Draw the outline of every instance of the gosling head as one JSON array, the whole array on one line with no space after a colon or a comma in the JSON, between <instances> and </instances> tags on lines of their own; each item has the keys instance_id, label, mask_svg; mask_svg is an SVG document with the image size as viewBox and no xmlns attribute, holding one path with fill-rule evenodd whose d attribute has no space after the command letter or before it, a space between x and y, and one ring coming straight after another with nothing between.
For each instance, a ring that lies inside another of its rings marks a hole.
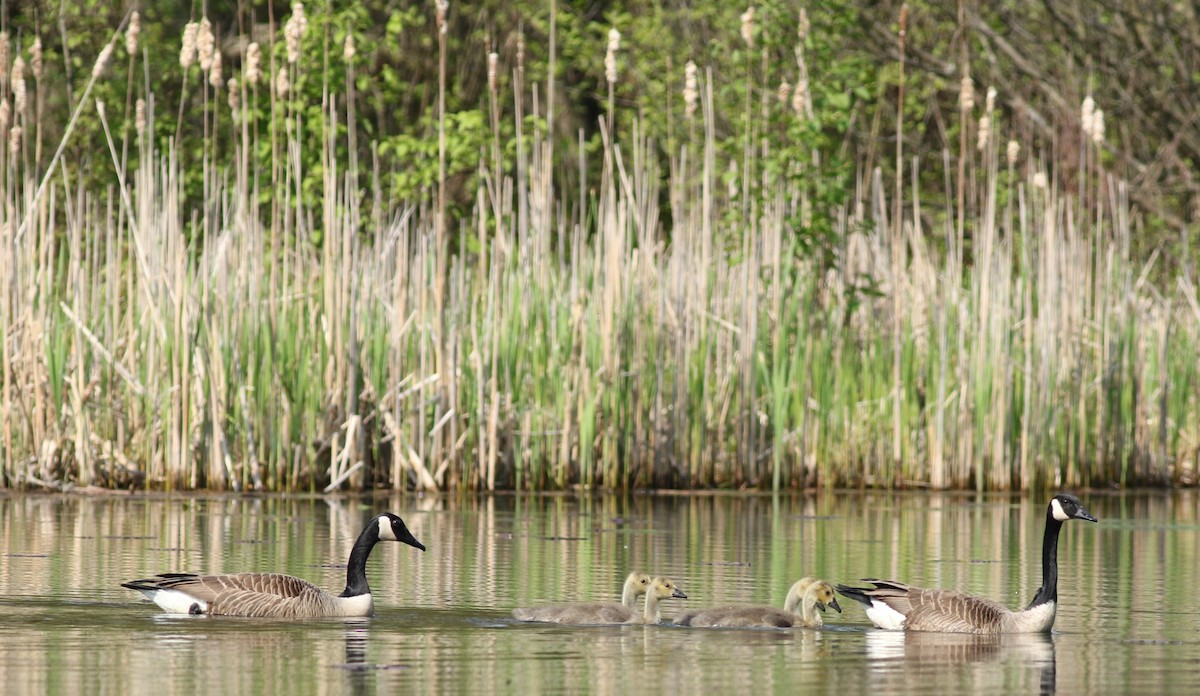
<instances>
[{"instance_id":1,"label":"gosling head","mask_svg":"<svg viewBox=\"0 0 1200 696\"><path fill-rule=\"evenodd\" d=\"M816 580L811 583L805 592L805 597L809 599L818 608L822 611L825 611L827 606L832 608L840 613L842 611L836 599L834 589L828 582L821 580Z\"/></svg>"},{"instance_id":2,"label":"gosling head","mask_svg":"<svg viewBox=\"0 0 1200 696\"><path fill-rule=\"evenodd\" d=\"M414 537L400 517L389 512L380 515L376 518L377 524L376 534L378 539L382 541L398 541L414 547L424 552L426 547Z\"/></svg>"},{"instance_id":3,"label":"gosling head","mask_svg":"<svg viewBox=\"0 0 1200 696\"><path fill-rule=\"evenodd\" d=\"M686 599L687 596L671 579L663 577L655 577L652 582L650 592L658 599L677 598Z\"/></svg>"},{"instance_id":4,"label":"gosling head","mask_svg":"<svg viewBox=\"0 0 1200 696\"><path fill-rule=\"evenodd\" d=\"M1053 497L1049 504L1048 515L1060 523L1072 519L1078 519L1097 523L1097 519L1086 510L1079 499L1073 495L1065 493L1061 493Z\"/></svg>"},{"instance_id":5,"label":"gosling head","mask_svg":"<svg viewBox=\"0 0 1200 696\"><path fill-rule=\"evenodd\" d=\"M634 571L627 576L624 586L636 596L644 595L648 592L652 581L651 577L645 573Z\"/></svg>"}]
</instances>

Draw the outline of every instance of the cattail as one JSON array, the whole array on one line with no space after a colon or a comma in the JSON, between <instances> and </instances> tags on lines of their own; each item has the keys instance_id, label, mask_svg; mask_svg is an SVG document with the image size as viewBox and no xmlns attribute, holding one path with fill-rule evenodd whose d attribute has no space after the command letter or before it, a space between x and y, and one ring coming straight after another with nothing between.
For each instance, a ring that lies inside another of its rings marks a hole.
<instances>
[{"instance_id":1,"label":"cattail","mask_svg":"<svg viewBox=\"0 0 1200 696\"><path fill-rule=\"evenodd\" d=\"M447 34L447 24L446 20L449 4L448 0L435 0L436 16L438 29L441 34Z\"/></svg>"},{"instance_id":2,"label":"cattail","mask_svg":"<svg viewBox=\"0 0 1200 696\"><path fill-rule=\"evenodd\" d=\"M985 106L986 111L990 113L994 110L996 95L997 97L997 92L994 87L989 87L986 93Z\"/></svg>"},{"instance_id":3,"label":"cattail","mask_svg":"<svg viewBox=\"0 0 1200 696\"><path fill-rule=\"evenodd\" d=\"M209 84L216 89L220 89L223 84L221 53L217 52L213 55L209 71Z\"/></svg>"},{"instance_id":4,"label":"cattail","mask_svg":"<svg viewBox=\"0 0 1200 696\"><path fill-rule=\"evenodd\" d=\"M198 63L201 69L202 73L207 73L210 69L215 51L215 38L212 32L211 24L207 17L203 17L200 22L196 40L196 47L198 59Z\"/></svg>"},{"instance_id":5,"label":"cattail","mask_svg":"<svg viewBox=\"0 0 1200 696\"><path fill-rule=\"evenodd\" d=\"M1044 190L1048 185L1048 179L1046 173L1039 171L1034 174L1032 181L1032 185L1036 188Z\"/></svg>"},{"instance_id":6,"label":"cattail","mask_svg":"<svg viewBox=\"0 0 1200 696\"><path fill-rule=\"evenodd\" d=\"M498 77L499 57L497 52L490 52L487 58L487 77L489 90L494 94L498 92Z\"/></svg>"},{"instance_id":7,"label":"cattail","mask_svg":"<svg viewBox=\"0 0 1200 696\"><path fill-rule=\"evenodd\" d=\"M20 114L25 112L27 101L27 90L24 76L25 62L19 53L12 64L11 77L12 89L16 113Z\"/></svg>"},{"instance_id":8,"label":"cattail","mask_svg":"<svg viewBox=\"0 0 1200 696\"><path fill-rule=\"evenodd\" d=\"M1092 135L1095 109L1095 103L1091 95L1087 95L1082 103L1081 110L1081 129L1084 135L1089 137Z\"/></svg>"},{"instance_id":9,"label":"cattail","mask_svg":"<svg viewBox=\"0 0 1200 696\"><path fill-rule=\"evenodd\" d=\"M801 77L793 90L791 106L797 115L803 117L807 115L807 103L808 81L806 77Z\"/></svg>"},{"instance_id":10,"label":"cattail","mask_svg":"<svg viewBox=\"0 0 1200 696\"><path fill-rule=\"evenodd\" d=\"M517 51L516 55L517 61L517 67L518 73L523 75L524 71L525 53L525 41L523 32L518 34L517 41Z\"/></svg>"},{"instance_id":11,"label":"cattail","mask_svg":"<svg viewBox=\"0 0 1200 696\"><path fill-rule=\"evenodd\" d=\"M138 48L138 43L140 32L140 18L139 14L136 10L131 12L129 24L125 34L125 42L127 53L130 57L136 55Z\"/></svg>"},{"instance_id":12,"label":"cattail","mask_svg":"<svg viewBox=\"0 0 1200 696\"><path fill-rule=\"evenodd\" d=\"M199 28L199 24L195 22L189 22L185 26L182 38L182 45L180 55L180 65L186 71L195 60L197 52L196 45Z\"/></svg>"},{"instance_id":13,"label":"cattail","mask_svg":"<svg viewBox=\"0 0 1200 696\"><path fill-rule=\"evenodd\" d=\"M146 103L144 99L139 98L136 102L135 109L135 129L140 137L144 134L146 126Z\"/></svg>"},{"instance_id":14,"label":"cattail","mask_svg":"<svg viewBox=\"0 0 1200 696\"><path fill-rule=\"evenodd\" d=\"M791 84L785 79L780 84L777 94L779 101L783 104L787 106L791 92Z\"/></svg>"},{"instance_id":15,"label":"cattail","mask_svg":"<svg viewBox=\"0 0 1200 696\"><path fill-rule=\"evenodd\" d=\"M307 21L304 12L304 5L298 2L293 5L293 12L285 26L284 30L288 63L294 64L298 61L300 53L300 45L307 25Z\"/></svg>"},{"instance_id":16,"label":"cattail","mask_svg":"<svg viewBox=\"0 0 1200 696\"><path fill-rule=\"evenodd\" d=\"M801 8L799 13L798 30L798 35L800 43L803 44L811 28L810 21L805 8Z\"/></svg>"},{"instance_id":17,"label":"cattail","mask_svg":"<svg viewBox=\"0 0 1200 696\"><path fill-rule=\"evenodd\" d=\"M0 31L0 72L8 67L10 47L10 39L7 31Z\"/></svg>"},{"instance_id":18,"label":"cattail","mask_svg":"<svg viewBox=\"0 0 1200 696\"><path fill-rule=\"evenodd\" d=\"M1093 142L1097 145L1103 143L1105 136L1105 115L1103 110L1099 109L1095 109L1093 117L1091 137Z\"/></svg>"},{"instance_id":19,"label":"cattail","mask_svg":"<svg viewBox=\"0 0 1200 696\"><path fill-rule=\"evenodd\" d=\"M964 75L961 80L960 85L960 109L964 112L969 112L974 108L975 100L973 83L969 75Z\"/></svg>"},{"instance_id":20,"label":"cattail","mask_svg":"<svg viewBox=\"0 0 1200 696\"><path fill-rule=\"evenodd\" d=\"M286 97L290 89L290 84L286 69L281 69L277 71L275 82L275 91L278 98L282 99Z\"/></svg>"},{"instance_id":21,"label":"cattail","mask_svg":"<svg viewBox=\"0 0 1200 696\"><path fill-rule=\"evenodd\" d=\"M227 81L228 96L227 94L228 104L230 111L236 114L240 106L240 97L239 82L236 77L232 77Z\"/></svg>"},{"instance_id":22,"label":"cattail","mask_svg":"<svg viewBox=\"0 0 1200 696\"><path fill-rule=\"evenodd\" d=\"M348 63L352 61L356 54L356 48L353 34L349 33L348 32L343 43L343 59Z\"/></svg>"},{"instance_id":23,"label":"cattail","mask_svg":"<svg viewBox=\"0 0 1200 696\"><path fill-rule=\"evenodd\" d=\"M755 8L751 6L740 16L741 22L741 35L746 43L748 48L753 48L754 44L755 18Z\"/></svg>"},{"instance_id":24,"label":"cattail","mask_svg":"<svg viewBox=\"0 0 1200 696\"><path fill-rule=\"evenodd\" d=\"M20 125L14 125L9 131L9 144L10 152L15 158L19 149L23 130Z\"/></svg>"},{"instance_id":25,"label":"cattail","mask_svg":"<svg viewBox=\"0 0 1200 696\"><path fill-rule=\"evenodd\" d=\"M7 99L3 99L0 103L0 133L3 133L8 127L11 119L12 111L11 107Z\"/></svg>"},{"instance_id":26,"label":"cattail","mask_svg":"<svg viewBox=\"0 0 1200 696\"><path fill-rule=\"evenodd\" d=\"M106 68L114 48L114 44L110 42L103 48L96 61L93 68L92 75L93 79L98 79Z\"/></svg>"},{"instance_id":27,"label":"cattail","mask_svg":"<svg viewBox=\"0 0 1200 696\"><path fill-rule=\"evenodd\" d=\"M727 185L727 193L729 200L737 199L739 189L738 174L738 168L736 162L731 159L728 166L726 175Z\"/></svg>"},{"instance_id":28,"label":"cattail","mask_svg":"<svg viewBox=\"0 0 1200 696\"><path fill-rule=\"evenodd\" d=\"M31 72L34 78L40 81L44 71L44 59L42 43L39 36L35 38L30 48L31 61L30 59Z\"/></svg>"},{"instance_id":29,"label":"cattail","mask_svg":"<svg viewBox=\"0 0 1200 696\"><path fill-rule=\"evenodd\" d=\"M621 36L619 31L615 27L610 30L608 37L608 42L605 59L605 72L607 81L612 84L618 80L616 54L619 49Z\"/></svg>"},{"instance_id":30,"label":"cattail","mask_svg":"<svg viewBox=\"0 0 1200 696\"><path fill-rule=\"evenodd\" d=\"M699 93L698 89L697 68L693 61L688 61L685 67L685 84L683 93L683 97L685 102L685 116L692 119L697 108Z\"/></svg>"},{"instance_id":31,"label":"cattail","mask_svg":"<svg viewBox=\"0 0 1200 696\"><path fill-rule=\"evenodd\" d=\"M990 136L991 118L987 113L979 118L977 149L981 151L987 146Z\"/></svg>"},{"instance_id":32,"label":"cattail","mask_svg":"<svg viewBox=\"0 0 1200 696\"><path fill-rule=\"evenodd\" d=\"M258 43L253 42L248 45L246 53L245 78L247 83L251 85L257 84L261 78L261 50Z\"/></svg>"},{"instance_id":33,"label":"cattail","mask_svg":"<svg viewBox=\"0 0 1200 696\"><path fill-rule=\"evenodd\" d=\"M1020 145L1018 141L1014 140L1009 140L1007 144L1006 152L1008 165L1013 165L1017 163L1020 151Z\"/></svg>"}]
</instances>

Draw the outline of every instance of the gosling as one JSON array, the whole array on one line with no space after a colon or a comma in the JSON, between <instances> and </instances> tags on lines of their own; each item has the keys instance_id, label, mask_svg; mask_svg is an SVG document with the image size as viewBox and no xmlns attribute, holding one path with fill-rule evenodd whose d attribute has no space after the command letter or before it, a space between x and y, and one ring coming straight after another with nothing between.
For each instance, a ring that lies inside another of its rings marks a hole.
<instances>
[{"instance_id":1,"label":"gosling","mask_svg":"<svg viewBox=\"0 0 1200 696\"><path fill-rule=\"evenodd\" d=\"M635 591L632 595L645 594L644 610L639 614L633 606L632 600L627 604L608 603L555 605L551 606L515 609L512 614L520 621L586 625L643 624L656 624L661 622L660 600L671 598L687 598L686 594L669 578L655 577L649 584L648 590ZM627 588L631 580L627 580ZM634 579L634 573L629 578Z\"/></svg>"},{"instance_id":2,"label":"gosling","mask_svg":"<svg viewBox=\"0 0 1200 696\"><path fill-rule=\"evenodd\" d=\"M782 610L767 606L734 606L709 609L686 613L678 618L675 623L680 626L735 628L767 627L780 628L820 628L823 624L822 618L816 610L826 611L826 607L831 607L840 613L841 609L836 599L833 588L828 582L807 577L793 584L788 593Z\"/></svg>"}]
</instances>

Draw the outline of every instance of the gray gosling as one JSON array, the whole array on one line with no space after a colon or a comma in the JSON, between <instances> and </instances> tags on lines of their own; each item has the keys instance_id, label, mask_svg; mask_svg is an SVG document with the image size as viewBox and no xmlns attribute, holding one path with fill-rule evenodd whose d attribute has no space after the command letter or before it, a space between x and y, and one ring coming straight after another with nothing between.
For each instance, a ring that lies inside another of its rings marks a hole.
<instances>
[{"instance_id":1,"label":"gray gosling","mask_svg":"<svg viewBox=\"0 0 1200 696\"><path fill-rule=\"evenodd\" d=\"M639 613L635 608L623 604L575 605L561 605L554 607L541 607L514 610L513 615L520 620L582 625L640 624L658 624L661 620L659 604L662 599L687 597L671 579L662 577L654 577L646 594L643 611ZM539 612L543 609L554 609L554 612Z\"/></svg>"},{"instance_id":2,"label":"gray gosling","mask_svg":"<svg viewBox=\"0 0 1200 696\"><path fill-rule=\"evenodd\" d=\"M601 602L561 604L513 609L513 616L521 621L559 623L619 623L612 621L578 621L579 617L604 617L621 608L634 609L638 598L647 593L652 581L651 576L635 570L627 576L623 586L621 603Z\"/></svg>"},{"instance_id":3,"label":"gray gosling","mask_svg":"<svg viewBox=\"0 0 1200 696\"><path fill-rule=\"evenodd\" d=\"M816 610L825 611L828 606L841 613L841 609L837 602L833 586L825 581L807 577L793 584L788 593L782 610L768 606L735 606L715 608L686 613L676 619L678 625L696 627L744 628L760 627L791 628L795 627L818 628L823 625L823 620Z\"/></svg>"},{"instance_id":4,"label":"gray gosling","mask_svg":"<svg viewBox=\"0 0 1200 696\"><path fill-rule=\"evenodd\" d=\"M352 549L347 566L347 582L342 594L335 596L301 578L278 573L247 573L220 575L201 575L189 573L165 573L149 578L124 582L122 586L140 592L168 613L295 619L335 617L365 617L373 614L373 601L366 575L366 563L373 546L380 541L398 541L424 551L425 547L412 535L401 518L391 513L384 513L374 518L364 527Z\"/></svg>"},{"instance_id":5,"label":"gray gosling","mask_svg":"<svg viewBox=\"0 0 1200 696\"><path fill-rule=\"evenodd\" d=\"M897 581L865 578L873 587L866 588L837 585L838 592L863 604L868 617L877 627L892 630L925 631L989 635L1024 633L1049 633L1055 620L1057 599L1057 546L1062 523L1072 519L1097 522L1074 495L1060 494L1053 497L1048 506L1043 544L1043 581L1030 604L1024 610L1014 611L994 601L952 590L913 587Z\"/></svg>"}]
</instances>

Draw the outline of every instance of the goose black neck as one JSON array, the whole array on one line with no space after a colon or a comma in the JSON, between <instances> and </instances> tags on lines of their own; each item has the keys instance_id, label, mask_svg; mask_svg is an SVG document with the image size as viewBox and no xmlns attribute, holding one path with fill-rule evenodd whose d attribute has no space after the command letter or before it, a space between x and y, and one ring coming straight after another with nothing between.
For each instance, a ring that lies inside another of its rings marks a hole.
<instances>
[{"instance_id":1,"label":"goose black neck","mask_svg":"<svg viewBox=\"0 0 1200 696\"><path fill-rule=\"evenodd\" d=\"M1043 575L1043 582L1027 609L1057 600L1057 548L1062 522L1054 518L1052 511L1048 509L1047 514L1042 553Z\"/></svg>"},{"instance_id":2,"label":"goose black neck","mask_svg":"<svg viewBox=\"0 0 1200 696\"><path fill-rule=\"evenodd\" d=\"M353 597L370 593L366 572L366 564L372 549L379 540L378 524L372 523L366 526L353 546L348 562L346 587L340 596L345 597Z\"/></svg>"}]
</instances>

